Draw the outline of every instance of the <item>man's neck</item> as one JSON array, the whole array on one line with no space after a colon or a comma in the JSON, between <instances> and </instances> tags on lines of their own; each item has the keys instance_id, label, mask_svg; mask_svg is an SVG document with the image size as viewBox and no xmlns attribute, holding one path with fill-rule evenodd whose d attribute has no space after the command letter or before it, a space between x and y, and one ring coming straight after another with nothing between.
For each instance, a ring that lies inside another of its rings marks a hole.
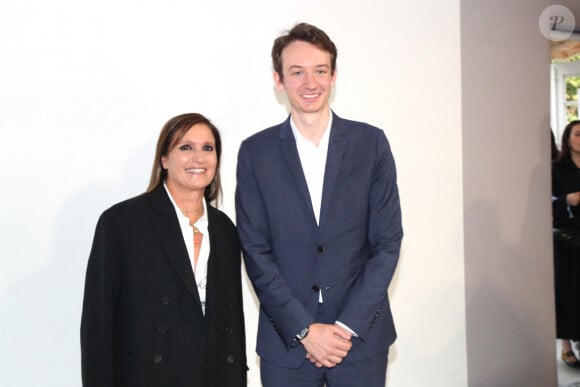
<instances>
[{"instance_id":1,"label":"man's neck","mask_svg":"<svg viewBox=\"0 0 580 387\"><path fill-rule=\"evenodd\" d=\"M307 139L317 145L318 145L328 125L330 117L330 109L326 109L320 112L309 114L299 114L291 113L293 122L300 133Z\"/></svg>"}]
</instances>

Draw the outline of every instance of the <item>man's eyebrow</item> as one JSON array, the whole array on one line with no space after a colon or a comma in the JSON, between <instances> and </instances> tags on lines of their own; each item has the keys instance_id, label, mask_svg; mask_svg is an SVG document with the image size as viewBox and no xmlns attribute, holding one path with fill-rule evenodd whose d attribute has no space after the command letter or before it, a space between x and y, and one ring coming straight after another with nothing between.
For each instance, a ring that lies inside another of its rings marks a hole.
<instances>
[{"instance_id":1,"label":"man's eyebrow","mask_svg":"<svg viewBox=\"0 0 580 387\"><path fill-rule=\"evenodd\" d=\"M296 68L300 68L298 69L304 68L304 66L298 65L292 65L288 66L289 69ZM321 64L313 66L318 68L321 67L323 67L329 68L331 67L327 64Z\"/></svg>"}]
</instances>

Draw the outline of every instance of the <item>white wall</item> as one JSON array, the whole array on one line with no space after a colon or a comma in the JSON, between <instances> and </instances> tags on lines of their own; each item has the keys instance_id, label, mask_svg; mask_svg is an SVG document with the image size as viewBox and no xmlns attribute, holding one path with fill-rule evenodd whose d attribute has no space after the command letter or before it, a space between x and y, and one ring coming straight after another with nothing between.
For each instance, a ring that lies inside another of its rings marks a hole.
<instances>
[{"instance_id":1,"label":"white wall","mask_svg":"<svg viewBox=\"0 0 580 387\"><path fill-rule=\"evenodd\" d=\"M194 110L210 117L221 130L224 144L222 171L225 192L222 209L234 219L235 160L240 141L251 134L284 119L288 110L276 99L271 75L270 50L273 39L297 21L308 21L326 30L338 46L338 80L332 107L342 117L366 121L383 128L390 139L398 166L405 235L400 264L390 292L400 338L391 349L388 376L390 386L467 386L467 370L463 234L460 15L459 0L407 2L360 0L353 4L327 0L298 0L284 4L268 0L228 1L112 1L88 2L28 0L0 5L0 181L0 242L0 385L7 387L71 387L80 385L79 325L85 267L97 216L111 204L142 192L146 187L158 131L169 117ZM245 308L247 323L250 386L259 386L258 360L254 353L257 305L250 287L246 282Z\"/></svg>"}]
</instances>

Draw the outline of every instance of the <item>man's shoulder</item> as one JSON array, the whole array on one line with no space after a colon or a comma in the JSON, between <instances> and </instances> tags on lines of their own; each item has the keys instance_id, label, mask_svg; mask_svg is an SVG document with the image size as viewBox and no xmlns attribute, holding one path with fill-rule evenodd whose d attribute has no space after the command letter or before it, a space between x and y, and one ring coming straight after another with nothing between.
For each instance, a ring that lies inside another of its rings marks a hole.
<instances>
[{"instance_id":1,"label":"man's shoulder","mask_svg":"<svg viewBox=\"0 0 580 387\"><path fill-rule=\"evenodd\" d=\"M335 114L333 118L335 125L349 130L347 131L351 133L353 129L360 132L365 133L383 133L383 130L366 122L348 119L342 118Z\"/></svg>"},{"instance_id":2,"label":"man's shoulder","mask_svg":"<svg viewBox=\"0 0 580 387\"><path fill-rule=\"evenodd\" d=\"M264 147L272 145L280 140L283 126L285 125L287 121L283 122L259 131L251 135L245 139L242 143L242 147Z\"/></svg>"}]
</instances>

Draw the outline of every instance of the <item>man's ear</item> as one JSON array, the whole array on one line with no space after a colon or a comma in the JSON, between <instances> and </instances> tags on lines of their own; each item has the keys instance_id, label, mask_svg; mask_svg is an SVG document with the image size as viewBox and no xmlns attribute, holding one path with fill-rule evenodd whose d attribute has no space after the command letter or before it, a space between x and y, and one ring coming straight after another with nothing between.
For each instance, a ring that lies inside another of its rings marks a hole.
<instances>
[{"instance_id":1,"label":"man's ear","mask_svg":"<svg viewBox=\"0 0 580 387\"><path fill-rule=\"evenodd\" d=\"M281 91L283 91L285 90L283 82L278 72L274 71L273 74L273 76L276 88Z\"/></svg>"}]
</instances>

